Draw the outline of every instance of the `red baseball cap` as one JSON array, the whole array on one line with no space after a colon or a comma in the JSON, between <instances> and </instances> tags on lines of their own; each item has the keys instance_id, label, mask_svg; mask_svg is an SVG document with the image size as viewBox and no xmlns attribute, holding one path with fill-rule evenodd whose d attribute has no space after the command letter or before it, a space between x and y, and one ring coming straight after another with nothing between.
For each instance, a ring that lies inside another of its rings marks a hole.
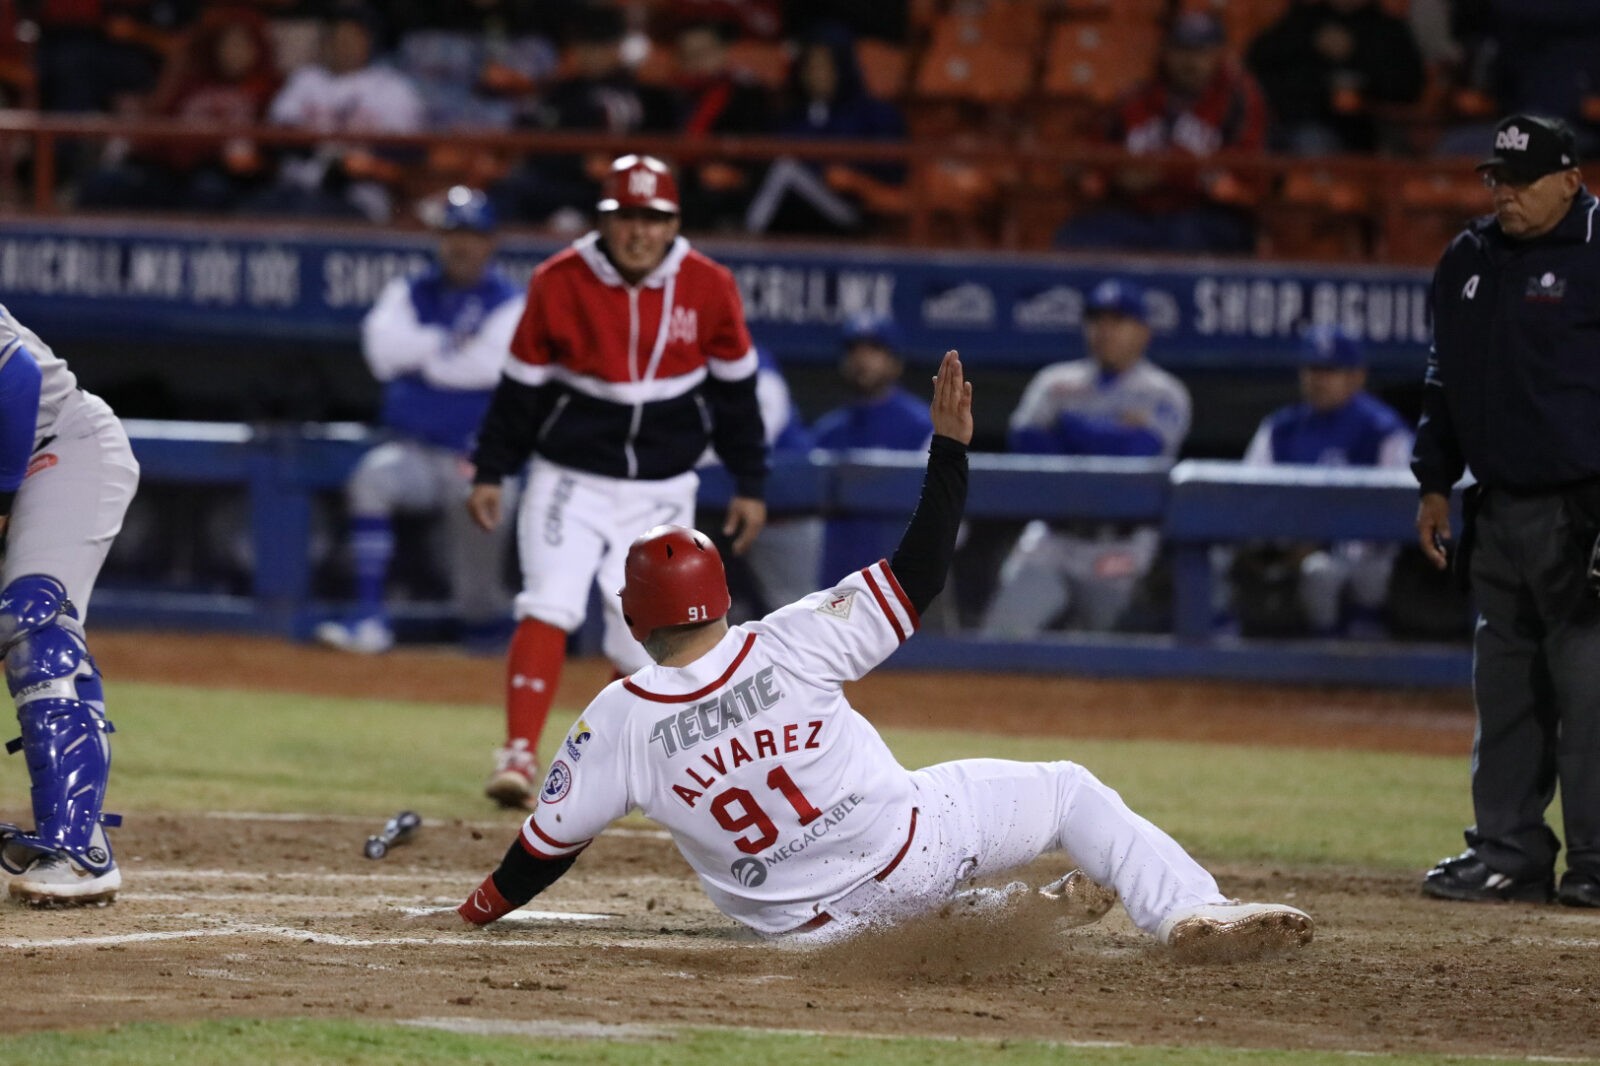
<instances>
[{"instance_id":1,"label":"red baseball cap","mask_svg":"<svg viewBox=\"0 0 1600 1066\"><path fill-rule=\"evenodd\" d=\"M667 165L655 157L630 154L615 159L602 187L602 196L597 205L597 210L603 213L625 208L644 208L670 214L679 214L679 195L675 178Z\"/></svg>"}]
</instances>

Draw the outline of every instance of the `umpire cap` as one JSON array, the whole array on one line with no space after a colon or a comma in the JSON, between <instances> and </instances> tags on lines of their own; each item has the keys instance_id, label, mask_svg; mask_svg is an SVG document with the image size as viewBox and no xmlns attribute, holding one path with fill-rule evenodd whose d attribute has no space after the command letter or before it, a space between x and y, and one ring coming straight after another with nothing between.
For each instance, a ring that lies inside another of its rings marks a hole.
<instances>
[{"instance_id":1,"label":"umpire cap","mask_svg":"<svg viewBox=\"0 0 1600 1066\"><path fill-rule=\"evenodd\" d=\"M1513 182L1523 183L1531 182L1546 175L1579 166L1574 133L1562 119L1523 113L1510 116L1497 124L1494 141L1494 154L1476 165L1477 171L1500 170Z\"/></svg>"},{"instance_id":2,"label":"umpire cap","mask_svg":"<svg viewBox=\"0 0 1600 1066\"><path fill-rule=\"evenodd\" d=\"M723 563L715 546L704 534L684 526L660 525L646 531L631 544L625 562L625 585L619 592L624 619L634 638L642 643L658 628L709 622L724 617L732 606Z\"/></svg>"},{"instance_id":3,"label":"umpire cap","mask_svg":"<svg viewBox=\"0 0 1600 1066\"><path fill-rule=\"evenodd\" d=\"M655 157L630 154L615 159L604 182L597 210L604 213L631 207L644 208L670 214L679 214L679 195L675 177L665 163Z\"/></svg>"}]
</instances>

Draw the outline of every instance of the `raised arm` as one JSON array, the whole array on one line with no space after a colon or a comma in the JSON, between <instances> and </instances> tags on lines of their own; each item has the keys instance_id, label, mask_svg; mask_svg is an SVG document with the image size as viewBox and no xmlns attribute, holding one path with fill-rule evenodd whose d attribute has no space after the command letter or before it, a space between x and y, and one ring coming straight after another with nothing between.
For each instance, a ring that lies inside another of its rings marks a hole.
<instances>
[{"instance_id":1,"label":"raised arm","mask_svg":"<svg viewBox=\"0 0 1600 1066\"><path fill-rule=\"evenodd\" d=\"M922 613L943 588L954 553L957 533L964 513L968 480L967 448L974 432L971 409L972 387L966 380L957 351L951 350L945 354L934 382L934 395L930 408L935 433L930 445L928 465L919 502L890 564L894 575L918 612Z\"/></svg>"}]
</instances>

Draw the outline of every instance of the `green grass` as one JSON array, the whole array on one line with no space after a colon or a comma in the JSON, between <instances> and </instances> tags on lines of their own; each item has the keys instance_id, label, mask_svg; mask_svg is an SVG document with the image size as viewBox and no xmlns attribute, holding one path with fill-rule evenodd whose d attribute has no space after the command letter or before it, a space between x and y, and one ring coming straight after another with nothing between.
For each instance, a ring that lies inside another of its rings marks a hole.
<instances>
[{"instance_id":1,"label":"green grass","mask_svg":"<svg viewBox=\"0 0 1600 1066\"><path fill-rule=\"evenodd\" d=\"M228 810L383 815L408 806L432 817L482 818L490 813L478 790L502 732L498 707L338 699L128 683L116 686L112 711L117 725L110 803L113 810ZM1030 760L1069 759L1087 766L1139 810L1210 862L1251 861L1421 869L1453 848L1471 815L1465 759L1362 752L1274 749L1196 743L1020 738L992 734L891 730L884 735L904 764L915 767L962 757L985 756ZM553 751L573 714L556 714L545 739L546 754Z\"/></svg>"},{"instance_id":2,"label":"green grass","mask_svg":"<svg viewBox=\"0 0 1600 1066\"><path fill-rule=\"evenodd\" d=\"M7 1038L7 1052L13 1061L70 1062L77 1066L148 1066L170 1062L227 1063L231 1066L347 1066L487 1066L491 1064L619 1064L623 1066L705 1066L716 1063L782 1063L793 1066L821 1063L882 1064L886 1066L1027 1066L1068 1062L1089 1066L1206 1066L1287 1064L1291 1066L1470 1066L1520 1060L1418 1055L1363 1055L1358 1059L1335 1052L1299 1052L1143 1047L1088 1047L979 1040L871 1039L730 1030L681 1030L656 1039L621 1041L467 1035L429 1030L344 1022L281 1020L200 1023L182 1026L136 1024L105 1031L29 1035Z\"/></svg>"}]
</instances>

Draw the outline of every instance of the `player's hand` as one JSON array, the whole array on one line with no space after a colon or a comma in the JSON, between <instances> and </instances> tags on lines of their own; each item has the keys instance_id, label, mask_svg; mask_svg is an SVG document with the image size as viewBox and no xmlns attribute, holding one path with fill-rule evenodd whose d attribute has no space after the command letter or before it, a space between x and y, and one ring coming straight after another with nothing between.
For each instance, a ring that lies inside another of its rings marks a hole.
<instances>
[{"instance_id":1,"label":"player's hand","mask_svg":"<svg viewBox=\"0 0 1600 1066\"><path fill-rule=\"evenodd\" d=\"M964 379L963 368L957 351L949 350L944 355L937 374L934 378L934 394L930 409L935 434L949 437L969 445L973 434L973 421L971 411L972 385Z\"/></svg>"},{"instance_id":2,"label":"player's hand","mask_svg":"<svg viewBox=\"0 0 1600 1066\"><path fill-rule=\"evenodd\" d=\"M500 485L492 484L479 484L472 487L466 506L475 524L486 532L492 532L499 526L502 516L502 489Z\"/></svg>"},{"instance_id":3,"label":"player's hand","mask_svg":"<svg viewBox=\"0 0 1600 1066\"><path fill-rule=\"evenodd\" d=\"M1436 568L1443 570L1448 567L1448 557L1443 545L1452 539L1449 497L1438 493L1428 493L1421 496L1416 521L1419 544L1423 553Z\"/></svg>"},{"instance_id":4,"label":"player's hand","mask_svg":"<svg viewBox=\"0 0 1600 1066\"><path fill-rule=\"evenodd\" d=\"M735 555L740 555L751 545L766 524L767 510L764 501L755 498L734 496L730 501L722 533L732 539L731 546Z\"/></svg>"}]
</instances>

